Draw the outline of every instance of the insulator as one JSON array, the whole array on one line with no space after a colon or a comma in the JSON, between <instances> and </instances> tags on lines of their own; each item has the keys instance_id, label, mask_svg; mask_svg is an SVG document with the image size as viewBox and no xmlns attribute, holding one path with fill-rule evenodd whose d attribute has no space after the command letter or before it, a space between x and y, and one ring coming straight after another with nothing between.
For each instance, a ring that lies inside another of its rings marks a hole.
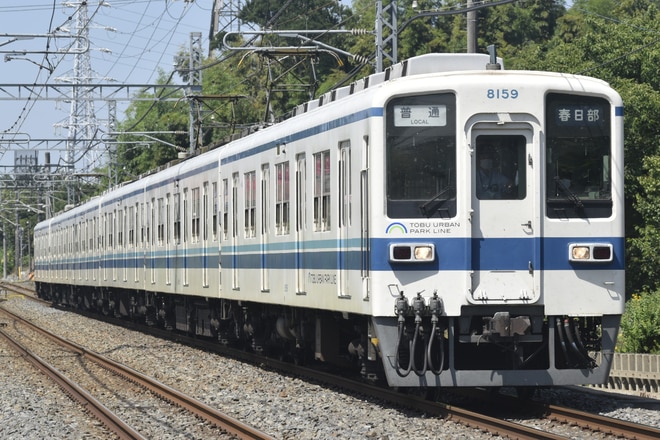
<instances>
[{"instance_id":1,"label":"insulator","mask_svg":"<svg viewBox=\"0 0 660 440\"><path fill-rule=\"evenodd\" d=\"M373 30L363 29L351 29L350 33L353 35L363 35L372 34L373 32Z\"/></svg>"},{"instance_id":2,"label":"insulator","mask_svg":"<svg viewBox=\"0 0 660 440\"><path fill-rule=\"evenodd\" d=\"M369 62L369 59L366 57L359 55L352 55L353 59L357 61L359 63L365 64Z\"/></svg>"}]
</instances>

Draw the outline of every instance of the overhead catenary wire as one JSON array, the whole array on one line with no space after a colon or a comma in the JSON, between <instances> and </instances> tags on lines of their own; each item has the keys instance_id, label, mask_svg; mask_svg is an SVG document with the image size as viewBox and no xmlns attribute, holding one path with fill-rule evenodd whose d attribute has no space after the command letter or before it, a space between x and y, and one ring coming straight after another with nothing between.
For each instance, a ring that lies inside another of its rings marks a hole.
<instances>
[{"instance_id":1,"label":"overhead catenary wire","mask_svg":"<svg viewBox=\"0 0 660 440\"><path fill-rule=\"evenodd\" d=\"M193 8L200 8L194 3L186 2L183 9L177 9L175 13L172 5L166 4L167 12L159 7L158 14L151 14L155 6L153 1L132 1L119 0L111 2L115 12L107 12L110 8L102 7L102 2L97 3L91 16L101 22L116 15L118 7L122 17L122 24L131 23L139 23L115 39L109 38L105 39L94 36L93 41L98 44L112 44L121 48L112 55L105 52L92 52L92 65L95 70L103 71L98 76L95 71L96 81L112 81L125 82L130 80L131 76L139 70L148 73L150 81L161 72L156 66L164 65L169 54L173 57L176 50L175 38L185 35L182 31L186 26L184 19ZM0 141L4 144L0 150L0 158L9 148L13 148L12 140L23 128L31 118L43 93L36 85L40 83L51 83L65 63L69 61L69 57L47 54L40 63L41 67L32 81L33 87L13 123L0 132ZM12 12L19 10L48 11L48 33L60 32L70 27L77 9L68 12L64 20L57 25L58 1L54 0L48 6L40 5L1 6L0 10L4 13L8 8ZM131 15L136 9L136 5L140 7L139 16ZM113 74L123 69L125 76ZM109 31L105 36L114 36L116 33ZM94 21L90 20L86 25L90 27ZM156 27L160 29L160 33L155 32ZM45 47L52 47L49 41ZM54 73L45 75L51 69ZM97 110L103 111L104 105ZM166 46L169 50L161 50ZM107 66L109 60L112 64ZM120 45L114 44L121 41Z\"/></svg>"}]
</instances>

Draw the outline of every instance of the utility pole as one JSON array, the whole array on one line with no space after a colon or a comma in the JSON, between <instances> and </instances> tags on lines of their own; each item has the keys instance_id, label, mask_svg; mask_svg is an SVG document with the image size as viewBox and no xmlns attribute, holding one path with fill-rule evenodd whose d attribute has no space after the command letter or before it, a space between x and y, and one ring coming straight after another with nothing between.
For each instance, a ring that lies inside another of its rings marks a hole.
<instances>
[{"instance_id":1,"label":"utility pole","mask_svg":"<svg viewBox=\"0 0 660 440\"><path fill-rule=\"evenodd\" d=\"M240 32L241 30L242 24L238 17L238 15L243 6L242 0L213 0L212 15L209 36L209 41L213 41L213 38L220 32ZM212 45L209 43L209 58L213 53Z\"/></svg>"},{"instance_id":2,"label":"utility pole","mask_svg":"<svg viewBox=\"0 0 660 440\"><path fill-rule=\"evenodd\" d=\"M383 72L383 58L389 59L392 65L397 62L398 43L397 4L396 0L391 0L388 6L383 6L382 1L378 0L376 3L376 62L375 73ZM388 35L385 36L383 30L389 29ZM388 44L390 48L389 52L385 51Z\"/></svg>"},{"instance_id":3,"label":"utility pole","mask_svg":"<svg viewBox=\"0 0 660 440\"><path fill-rule=\"evenodd\" d=\"M467 23L467 53L476 53L477 49L477 11L471 9L474 4L474 0L467 0L468 11L466 15Z\"/></svg>"},{"instance_id":4,"label":"utility pole","mask_svg":"<svg viewBox=\"0 0 660 440\"><path fill-rule=\"evenodd\" d=\"M194 153L198 146L201 135L201 121L200 116L201 106L198 100L189 96L201 95L202 91L202 36L201 32L192 32L190 35L190 48L189 61L188 84L186 93L189 97L190 106L189 129L189 135L190 145L189 150L190 154Z\"/></svg>"},{"instance_id":5,"label":"utility pole","mask_svg":"<svg viewBox=\"0 0 660 440\"><path fill-rule=\"evenodd\" d=\"M396 0L391 0L389 7L382 7L382 0L377 0L376 5L377 10L376 17L376 72L381 72L383 68L383 57L387 58L393 63L397 62L397 55L396 57L398 35L414 20L425 17L434 17L467 13L467 53L476 53L477 47L477 10L512 3L517 0L495 0L491 2L481 3L475 3L474 0L468 0L467 6L460 9L456 9L420 11L406 20L401 25L397 27L396 18ZM389 22L385 22L385 15L383 11L388 9L393 9L390 13L391 18ZM390 28L390 35L386 38L383 37L384 33L384 27ZM387 53L385 47L388 42L391 42L391 52ZM415 9L418 2L414 1L411 6Z\"/></svg>"}]
</instances>

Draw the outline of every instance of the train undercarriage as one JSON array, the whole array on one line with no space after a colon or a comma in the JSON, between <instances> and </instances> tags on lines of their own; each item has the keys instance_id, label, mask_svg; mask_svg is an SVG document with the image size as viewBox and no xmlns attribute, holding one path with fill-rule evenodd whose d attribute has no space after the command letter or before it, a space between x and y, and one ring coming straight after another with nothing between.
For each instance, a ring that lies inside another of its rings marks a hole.
<instances>
[{"instance_id":1,"label":"train undercarriage","mask_svg":"<svg viewBox=\"0 0 660 440\"><path fill-rule=\"evenodd\" d=\"M324 363L360 376L369 381L404 388L467 386L542 386L604 382L608 375L620 316L591 317L545 316L541 306L497 308L482 306L464 307L462 317L447 317L433 312L431 306L415 311L414 304L395 317L373 317L275 305L129 290L115 290L36 283L39 296L62 306L108 315L193 336L217 340L221 344L238 347L300 364ZM603 354L600 366L594 359L594 352Z\"/></svg>"}]
</instances>

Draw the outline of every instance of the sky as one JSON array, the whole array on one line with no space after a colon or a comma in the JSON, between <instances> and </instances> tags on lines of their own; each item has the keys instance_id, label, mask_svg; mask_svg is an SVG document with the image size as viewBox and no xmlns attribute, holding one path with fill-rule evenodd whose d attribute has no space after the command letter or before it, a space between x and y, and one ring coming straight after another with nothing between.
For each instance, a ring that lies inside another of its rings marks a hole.
<instances>
[{"instance_id":1,"label":"sky","mask_svg":"<svg viewBox=\"0 0 660 440\"><path fill-rule=\"evenodd\" d=\"M74 71L74 55L59 53L43 54L47 50L65 52L76 29L75 13L82 0L1 0L0 6L0 136L0 173L12 172L7 166L13 164L16 150L37 150L40 164L44 161L45 150L52 147L54 156L62 145L34 141L38 139L67 139L68 128L64 127L69 121L70 103L39 99L46 96L46 91L37 87L20 88L15 85L58 84L70 82ZM91 68L95 83L119 84L156 84L159 74L159 68L168 73L172 72L175 55L182 49L188 50L191 32L202 32L202 53L207 57L213 0L87 0L87 8ZM94 101L94 113L101 124L107 123L108 109L105 101ZM127 103L117 101L117 118L122 121ZM52 33L62 37L49 40L43 36ZM174 83L181 83L180 77L175 76Z\"/></svg>"}]
</instances>

